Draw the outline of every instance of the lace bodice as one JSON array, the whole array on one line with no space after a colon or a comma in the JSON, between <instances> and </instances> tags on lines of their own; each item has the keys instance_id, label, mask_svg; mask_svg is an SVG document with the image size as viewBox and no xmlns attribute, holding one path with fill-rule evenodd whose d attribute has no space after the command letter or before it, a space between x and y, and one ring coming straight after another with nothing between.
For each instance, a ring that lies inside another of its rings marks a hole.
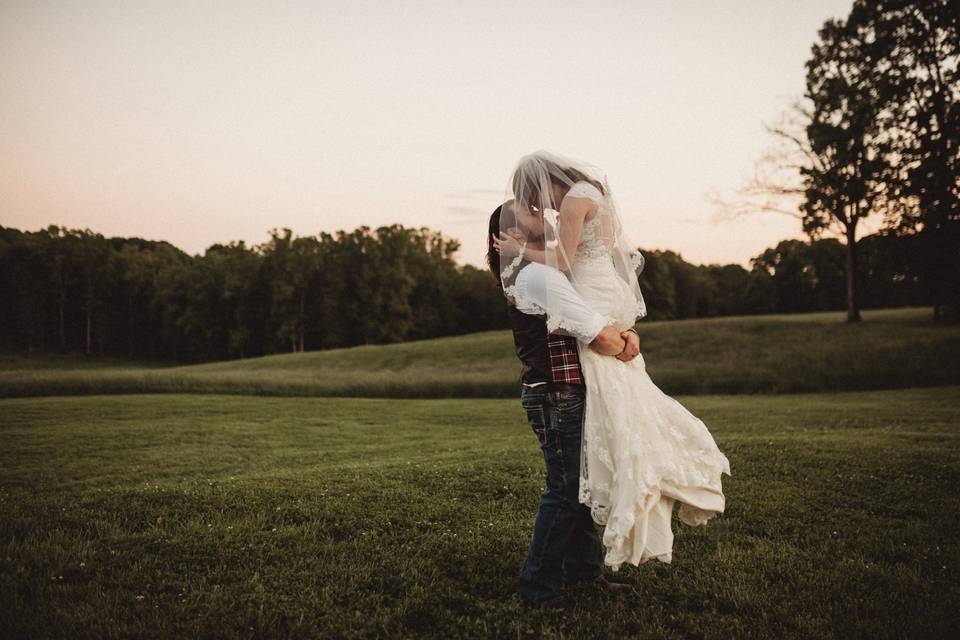
<instances>
[{"instance_id":1,"label":"lace bodice","mask_svg":"<svg viewBox=\"0 0 960 640\"><path fill-rule=\"evenodd\" d=\"M605 258L610 258L610 253L599 231L600 225L600 211L592 219L585 222L582 229L580 241L577 246L574 261L580 261Z\"/></svg>"},{"instance_id":2,"label":"lace bodice","mask_svg":"<svg viewBox=\"0 0 960 640\"><path fill-rule=\"evenodd\" d=\"M566 196L571 197L589 198L599 205L597 211L591 219L584 222L581 233L581 237L575 252L574 262L610 257L610 253L602 231L603 223L608 217L603 195L592 183L581 181L572 185Z\"/></svg>"}]
</instances>

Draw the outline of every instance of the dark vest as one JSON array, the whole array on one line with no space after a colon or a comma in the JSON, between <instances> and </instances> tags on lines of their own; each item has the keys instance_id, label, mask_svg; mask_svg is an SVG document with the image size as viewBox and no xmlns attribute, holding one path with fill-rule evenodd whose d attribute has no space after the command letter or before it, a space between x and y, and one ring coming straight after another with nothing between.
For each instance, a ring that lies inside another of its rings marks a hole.
<instances>
[{"instance_id":1,"label":"dark vest","mask_svg":"<svg viewBox=\"0 0 960 640\"><path fill-rule=\"evenodd\" d=\"M542 316L529 315L521 312L508 302L508 314L513 334L516 353L522 365L521 376L521 382L528 384L539 382L550 382L552 379L549 350L547 338L546 321ZM522 260L506 282L508 286L513 285L519 272L530 262L526 260Z\"/></svg>"},{"instance_id":2,"label":"dark vest","mask_svg":"<svg viewBox=\"0 0 960 640\"><path fill-rule=\"evenodd\" d=\"M519 311L512 305L508 305L508 314L512 329L516 353L522 364L521 379L522 383L548 382L552 379L551 373L546 324L542 317L525 314Z\"/></svg>"}]
</instances>

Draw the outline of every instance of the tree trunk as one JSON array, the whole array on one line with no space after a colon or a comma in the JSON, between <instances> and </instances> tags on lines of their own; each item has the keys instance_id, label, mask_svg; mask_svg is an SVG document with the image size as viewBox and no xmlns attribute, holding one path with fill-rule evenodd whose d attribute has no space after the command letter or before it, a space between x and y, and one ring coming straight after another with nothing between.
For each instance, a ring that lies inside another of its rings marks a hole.
<instances>
[{"instance_id":1,"label":"tree trunk","mask_svg":"<svg viewBox=\"0 0 960 640\"><path fill-rule=\"evenodd\" d=\"M846 278L847 310L847 322L857 322L861 320L859 305L856 279L857 271L856 223L847 225L846 230Z\"/></svg>"},{"instance_id":2,"label":"tree trunk","mask_svg":"<svg viewBox=\"0 0 960 640\"><path fill-rule=\"evenodd\" d=\"M88 277L86 291L86 336L85 343L86 355L92 355L92 313L94 302L94 284L89 274Z\"/></svg>"},{"instance_id":3,"label":"tree trunk","mask_svg":"<svg viewBox=\"0 0 960 640\"><path fill-rule=\"evenodd\" d=\"M65 321L64 317L65 313L64 308L65 305L63 299L61 298L58 308L59 314L59 331L60 349L61 353L66 353L65 328Z\"/></svg>"},{"instance_id":4,"label":"tree trunk","mask_svg":"<svg viewBox=\"0 0 960 640\"><path fill-rule=\"evenodd\" d=\"M92 351L92 317L91 311L88 306L86 314L86 332L85 349L86 355L91 355Z\"/></svg>"},{"instance_id":5,"label":"tree trunk","mask_svg":"<svg viewBox=\"0 0 960 640\"><path fill-rule=\"evenodd\" d=\"M299 352L304 352L305 332L305 304L306 290L305 289L301 291L300 300L300 308L298 328L299 337Z\"/></svg>"},{"instance_id":6,"label":"tree trunk","mask_svg":"<svg viewBox=\"0 0 960 640\"><path fill-rule=\"evenodd\" d=\"M133 296L128 296L128 357L132 358L134 354L134 323L133 300Z\"/></svg>"}]
</instances>

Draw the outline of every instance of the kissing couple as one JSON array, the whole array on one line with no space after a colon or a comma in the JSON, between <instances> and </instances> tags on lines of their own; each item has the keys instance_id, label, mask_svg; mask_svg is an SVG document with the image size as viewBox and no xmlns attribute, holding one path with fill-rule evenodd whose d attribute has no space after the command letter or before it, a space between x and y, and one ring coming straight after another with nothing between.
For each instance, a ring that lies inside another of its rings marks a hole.
<instances>
[{"instance_id":1,"label":"kissing couple","mask_svg":"<svg viewBox=\"0 0 960 640\"><path fill-rule=\"evenodd\" d=\"M702 421L653 383L646 370L634 324L647 313L638 280L644 257L627 238L606 179L594 167L544 150L522 157L512 172L505 200L490 217L487 259L507 302L517 356L521 362L521 402L544 456L547 486L541 497L532 538L520 576L520 597L526 605L560 602L565 586L592 581L614 591L627 586L605 581L604 564L616 572L624 562L637 566L651 559L671 563L673 542L672 517L674 504L679 502L678 518L687 525L701 525L726 508L720 474L730 475L729 463ZM604 526L601 540L594 524Z\"/></svg>"}]
</instances>

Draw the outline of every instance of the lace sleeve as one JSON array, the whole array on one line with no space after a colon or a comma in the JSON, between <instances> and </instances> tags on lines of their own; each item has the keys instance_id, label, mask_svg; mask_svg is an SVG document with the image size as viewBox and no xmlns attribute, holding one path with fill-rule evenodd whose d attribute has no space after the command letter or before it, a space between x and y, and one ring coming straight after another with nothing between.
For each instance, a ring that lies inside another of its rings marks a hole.
<instances>
[{"instance_id":1,"label":"lace sleeve","mask_svg":"<svg viewBox=\"0 0 960 640\"><path fill-rule=\"evenodd\" d=\"M557 331L570 335L587 344L593 341L606 325L614 325L614 320L593 310L562 273L555 269L538 263L529 263L521 270L511 293L517 301L517 309L524 313L535 315L547 315L547 332Z\"/></svg>"},{"instance_id":2,"label":"lace sleeve","mask_svg":"<svg viewBox=\"0 0 960 640\"><path fill-rule=\"evenodd\" d=\"M573 184L570 188L566 196L571 197L588 198L598 203L603 202L603 196L599 189L589 182L581 181Z\"/></svg>"}]
</instances>

